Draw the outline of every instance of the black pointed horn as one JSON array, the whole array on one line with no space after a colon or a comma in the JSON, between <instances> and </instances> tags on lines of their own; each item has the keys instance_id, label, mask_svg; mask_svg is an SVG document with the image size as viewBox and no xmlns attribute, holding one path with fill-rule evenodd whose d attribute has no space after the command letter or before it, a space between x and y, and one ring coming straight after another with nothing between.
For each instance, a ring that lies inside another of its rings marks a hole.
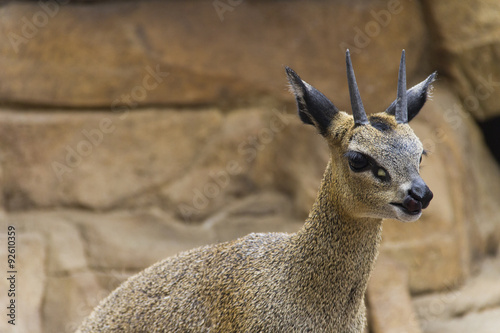
<instances>
[{"instance_id":1,"label":"black pointed horn","mask_svg":"<svg viewBox=\"0 0 500 333\"><path fill-rule=\"evenodd\" d=\"M407 101L406 78L405 51L404 49L402 52L399 70L398 80L397 97L395 116L397 123L408 123L408 114Z\"/></svg>"},{"instance_id":2,"label":"black pointed horn","mask_svg":"<svg viewBox=\"0 0 500 333\"><path fill-rule=\"evenodd\" d=\"M350 97L353 116L354 117L355 125L363 125L368 124L368 121L361 98L359 92L354 73L350 57L350 53L348 49L346 52L346 64L348 83Z\"/></svg>"}]
</instances>

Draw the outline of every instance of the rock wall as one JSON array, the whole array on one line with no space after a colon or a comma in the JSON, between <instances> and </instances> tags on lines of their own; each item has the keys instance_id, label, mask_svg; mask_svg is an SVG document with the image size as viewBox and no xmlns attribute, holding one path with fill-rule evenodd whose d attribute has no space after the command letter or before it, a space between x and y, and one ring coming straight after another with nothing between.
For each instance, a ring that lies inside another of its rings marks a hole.
<instances>
[{"instance_id":1,"label":"rock wall","mask_svg":"<svg viewBox=\"0 0 500 333\"><path fill-rule=\"evenodd\" d=\"M434 27L432 45L435 53L440 56L435 57L436 62L442 71L448 75L466 110L478 120L483 120L500 115L500 104L496 97L500 91L500 69L498 65L499 60L500 34L500 24L498 20L498 14L500 10L500 2L492 0L461 1L457 3L449 0L437 1L423 0L423 5L426 10L426 17L430 26Z\"/></svg>"},{"instance_id":2,"label":"rock wall","mask_svg":"<svg viewBox=\"0 0 500 333\"><path fill-rule=\"evenodd\" d=\"M455 3L405 0L371 1L169 1L69 3L55 0L47 2L10 2L0 6L0 102L0 175L2 212L0 224L3 245L8 224L17 227L19 266L18 330L13 332L72 332L97 302L127 277L162 258L195 246L233 239L251 232L298 230L312 205L328 156L326 145L310 126L303 125L296 116L293 98L287 91L284 68L288 64L342 108L350 110L345 76L344 51L350 48L363 101L369 112L384 110L395 97L400 49L406 49L409 85L417 83L436 68L440 74L431 99L412 125L430 154L423 161L422 175L436 196L419 223L385 222L381 254L407 270L409 291L414 294L452 289L466 282L485 256L495 254L500 240L500 170L485 145L476 121L494 117L500 109L495 99L500 73L496 60L500 11L493 0ZM2 320L0 330L9 332L13 328ZM2 244L0 262L6 262L6 249ZM0 304L8 304L7 296L1 293Z\"/></svg>"}]
</instances>

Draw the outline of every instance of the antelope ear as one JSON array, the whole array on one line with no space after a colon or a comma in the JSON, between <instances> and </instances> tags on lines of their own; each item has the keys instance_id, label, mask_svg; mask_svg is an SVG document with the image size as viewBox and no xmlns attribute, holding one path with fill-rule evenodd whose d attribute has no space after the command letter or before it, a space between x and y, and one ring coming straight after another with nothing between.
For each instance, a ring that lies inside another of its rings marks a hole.
<instances>
[{"instance_id":1,"label":"antelope ear","mask_svg":"<svg viewBox=\"0 0 500 333\"><path fill-rule=\"evenodd\" d=\"M295 95L297 104L299 117L304 123L314 125L323 136L326 135L332 119L339 111L330 100L315 88L304 81L290 68L286 67L286 72L290 85L291 91Z\"/></svg>"},{"instance_id":2,"label":"antelope ear","mask_svg":"<svg viewBox=\"0 0 500 333\"><path fill-rule=\"evenodd\" d=\"M431 84L435 79L437 75L437 72L435 72L430 75L423 81L408 90L407 91L407 100L408 118L408 122L412 120L418 113L424 105L427 99L428 93L429 88ZM396 105L397 99L392 102L390 106L386 109L386 113L393 115L395 115Z\"/></svg>"}]
</instances>

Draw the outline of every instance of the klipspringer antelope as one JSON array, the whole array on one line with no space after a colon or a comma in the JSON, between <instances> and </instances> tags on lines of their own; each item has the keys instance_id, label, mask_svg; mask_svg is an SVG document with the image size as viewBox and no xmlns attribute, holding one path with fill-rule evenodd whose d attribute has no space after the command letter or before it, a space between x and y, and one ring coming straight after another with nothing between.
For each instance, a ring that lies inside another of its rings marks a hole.
<instances>
[{"instance_id":1,"label":"klipspringer antelope","mask_svg":"<svg viewBox=\"0 0 500 333\"><path fill-rule=\"evenodd\" d=\"M299 117L304 123L313 125L329 144L330 156L315 203L303 227L296 233L251 234L235 241L198 248L166 259L131 277L100 303L79 329L80 333L97 332L362 332L366 324L364 298L368 280L376 259L381 236L382 219L391 218L406 222L416 221L432 199L432 193L419 174L419 164L424 151L421 143L408 124L418 113L426 101L429 88L437 73L406 91L405 54L401 57L396 99L385 111L367 116L358 90L348 50L346 54L347 76L353 116L341 111L319 91L304 81L291 68L286 68L286 73L297 103Z\"/></svg>"}]
</instances>

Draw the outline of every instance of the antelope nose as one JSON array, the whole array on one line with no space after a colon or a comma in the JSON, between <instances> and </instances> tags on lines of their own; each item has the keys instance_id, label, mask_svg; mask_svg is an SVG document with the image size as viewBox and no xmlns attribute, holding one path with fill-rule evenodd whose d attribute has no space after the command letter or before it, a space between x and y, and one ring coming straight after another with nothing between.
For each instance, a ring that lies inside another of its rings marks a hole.
<instances>
[{"instance_id":1,"label":"antelope nose","mask_svg":"<svg viewBox=\"0 0 500 333\"><path fill-rule=\"evenodd\" d=\"M412 182L412 185L409 191L409 196L413 199L420 203L422 207L422 209L427 208L429 204L433 197L433 193L421 178L418 178Z\"/></svg>"}]
</instances>

